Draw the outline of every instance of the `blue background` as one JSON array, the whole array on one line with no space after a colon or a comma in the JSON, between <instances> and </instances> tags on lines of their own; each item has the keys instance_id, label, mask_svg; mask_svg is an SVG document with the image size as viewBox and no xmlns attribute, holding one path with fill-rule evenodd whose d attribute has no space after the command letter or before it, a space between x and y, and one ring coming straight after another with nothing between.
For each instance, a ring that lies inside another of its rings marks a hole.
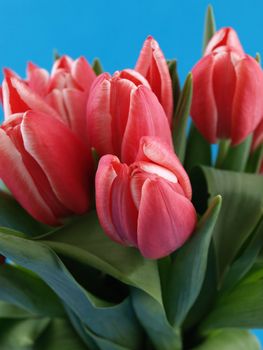
<instances>
[{"instance_id":1,"label":"blue background","mask_svg":"<svg viewBox=\"0 0 263 350\"><path fill-rule=\"evenodd\" d=\"M167 58L177 58L181 80L183 80L187 73L199 58L201 53L204 17L208 1L198 0L186 0L182 1L170 0L147 1L141 0L126 1L108 0L70 0L59 1L53 0L1 0L0 21L1 25L0 46L0 67L10 67L24 77L26 61L30 60L48 69L51 67L53 49L57 49L60 54L66 53L74 57L85 55L90 62L96 57L100 57L105 70L112 72L118 69L134 66L143 41L149 33L157 39ZM254 56L256 52L263 52L263 0L215 0L210 2L214 8L218 28L224 26L231 26L236 29L246 51ZM257 335L263 340L263 331L256 331Z\"/></svg>"}]
</instances>

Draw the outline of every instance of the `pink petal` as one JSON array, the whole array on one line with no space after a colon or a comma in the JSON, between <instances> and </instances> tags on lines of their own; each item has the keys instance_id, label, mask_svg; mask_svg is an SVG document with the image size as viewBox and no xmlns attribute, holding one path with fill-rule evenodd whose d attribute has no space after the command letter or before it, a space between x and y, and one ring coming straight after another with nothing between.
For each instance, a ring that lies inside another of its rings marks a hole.
<instances>
[{"instance_id":1,"label":"pink petal","mask_svg":"<svg viewBox=\"0 0 263 350\"><path fill-rule=\"evenodd\" d=\"M70 129L71 127L71 122L66 109L64 102L63 90L58 90L60 89L55 88L45 97L45 101L56 111L58 115L60 120L64 122Z\"/></svg>"},{"instance_id":2,"label":"pink petal","mask_svg":"<svg viewBox=\"0 0 263 350\"><path fill-rule=\"evenodd\" d=\"M172 83L167 63L165 58L156 40L155 41L150 35L145 41L136 65L135 69L143 75L148 81L152 89L158 98L164 109L168 119L169 123L171 124L173 109L173 102Z\"/></svg>"},{"instance_id":3,"label":"pink petal","mask_svg":"<svg viewBox=\"0 0 263 350\"><path fill-rule=\"evenodd\" d=\"M218 114L217 133L217 138L229 138L231 134L232 105L235 91L236 81L236 76L234 66L232 62L231 52L224 51L226 52L219 53L214 56L213 84L214 94Z\"/></svg>"},{"instance_id":4,"label":"pink petal","mask_svg":"<svg viewBox=\"0 0 263 350\"><path fill-rule=\"evenodd\" d=\"M208 44L205 51L204 56L211 53L212 51L221 46L225 46L233 48L237 51L236 52L242 55L244 54L243 48L240 42L237 34L235 30L234 29L229 27L230 28L223 28L216 32L211 39Z\"/></svg>"},{"instance_id":5,"label":"pink petal","mask_svg":"<svg viewBox=\"0 0 263 350\"><path fill-rule=\"evenodd\" d=\"M217 132L217 110L214 96L213 85L213 78L214 58L212 54L206 56L199 61L195 66L192 71L193 77L193 95L191 109L191 113L190 113L194 123L203 136L211 143L216 143L217 141L216 130Z\"/></svg>"},{"instance_id":6,"label":"pink petal","mask_svg":"<svg viewBox=\"0 0 263 350\"><path fill-rule=\"evenodd\" d=\"M122 160L128 164L133 163L138 152L141 137L146 136L158 136L162 141L166 143L172 148L172 142L170 128L164 111L158 100L153 92L144 86L140 86L131 94L131 100L128 120L122 144Z\"/></svg>"},{"instance_id":7,"label":"pink petal","mask_svg":"<svg viewBox=\"0 0 263 350\"><path fill-rule=\"evenodd\" d=\"M262 97L263 85L263 73L258 63L250 56L246 55L245 58L239 61L236 66L236 73L237 77L236 88L233 104L232 125L232 144L235 145L243 141L257 126L262 118L263 110L263 101Z\"/></svg>"},{"instance_id":8,"label":"pink petal","mask_svg":"<svg viewBox=\"0 0 263 350\"><path fill-rule=\"evenodd\" d=\"M148 82L145 77L135 70L131 69L124 69L123 71L117 72L119 77L125 79L132 81L136 86L143 85L151 89L151 88Z\"/></svg>"},{"instance_id":9,"label":"pink petal","mask_svg":"<svg viewBox=\"0 0 263 350\"><path fill-rule=\"evenodd\" d=\"M92 68L84 57L80 57L80 58L74 61L72 65L71 73L74 80L79 84L83 91L89 91L94 80L95 80L96 76Z\"/></svg>"},{"instance_id":10,"label":"pink petal","mask_svg":"<svg viewBox=\"0 0 263 350\"><path fill-rule=\"evenodd\" d=\"M101 226L102 226L105 232L110 238L119 243L123 243L116 230L114 226L112 221L111 208L112 203L111 198L111 190L112 184L117 175L116 171L114 169L113 164L121 165L118 158L115 156L109 155L105 155L100 159L98 167L96 174L95 182L96 196L96 207Z\"/></svg>"},{"instance_id":11,"label":"pink petal","mask_svg":"<svg viewBox=\"0 0 263 350\"><path fill-rule=\"evenodd\" d=\"M110 111L110 94L111 84L107 75L101 75L95 80L90 92L90 94L87 105L87 132L88 142L90 146L95 148L99 155L105 155L103 154L113 153L112 136L112 117Z\"/></svg>"},{"instance_id":12,"label":"pink petal","mask_svg":"<svg viewBox=\"0 0 263 350\"><path fill-rule=\"evenodd\" d=\"M131 193L130 184L129 167L125 164L124 164L116 170L117 175L112 183L111 190L111 207L112 221L118 235L124 244L130 246L137 246L137 220L138 212L133 201Z\"/></svg>"},{"instance_id":13,"label":"pink petal","mask_svg":"<svg viewBox=\"0 0 263 350\"><path fill-rule=\"evenodd\" d=\"M32 90L38 94L43 97L44 96L48 93L49 77L49 73L44 69L40 68L33 64L34 63L29 62L27 67L28 85Z\"/></svg>"},{"instance_id":14,"label":"pink petal","mask_svg":"<svg viewBox=\"0 0 263 350\"><path fill-rule=\"evenodd\" d=\"M192 204L188 199L174 191L165 180L159 180L154 181L150 180L145 181L142 191L138 220L138 247L144 257L152 259L157 259L166 256L183 245L193 232L196 224L196 215L195 210Z\"/></svg>"},{"instance_id":15,"label":"pink petal","mask_svg":"<svg viewBox=\"0 0 263 350\"><path fill-rule=\"evenodd\" d=\"M163 167L168 169L175 174L183 190L186 197L191 201L192 194L192 190L190 180L187 174L180 161L174 152L164 143L160 139L151 137L143 137L140 142L140 147L136 158L136 162L141 161L150 161Z\"/></svg>"},{"instance_id":16,"label":"pink petal","mask_svg":"<svg viewBox=\"0 0 263 350\"><path fill-rule=\"evenodd\" d=\"M64 55L59 58L60 59L55 60L54 64L53 65L51 75L55 74L57 70L61 69L65 69L68 72L70 72L73 62L72 58L71 58L68 56Z\"/></svg>"},{"instance_id":17,"label":"pink petal","mask_svg":"<svg viewBox=\"0 0 263 350\"><path fill-rule=\"evenodd\" d=\"M54 225L59 224L56 218L41 196L35 184L23 162L21 155L11 140L1 128L0 131L0 176L1 178L17 200L32 216L38 220L47 224Z\"/></svg>"},{"instance_id":18,"label":"pink petal","mask_svg":"<svg viewBox=\"0 0 263 350\"><path fill-rule=\"evenodd\" d=\"M80 214L85 212L89 206L88 190L91 170L91 156L86 152L86 148L72 132L61 122L48 115L36 112L30 111L25 114L21 127L21 132L23 137L25 148L37 162L46 175L54 192L63 205L73 212Z\"/></svg>"}]
</instances>

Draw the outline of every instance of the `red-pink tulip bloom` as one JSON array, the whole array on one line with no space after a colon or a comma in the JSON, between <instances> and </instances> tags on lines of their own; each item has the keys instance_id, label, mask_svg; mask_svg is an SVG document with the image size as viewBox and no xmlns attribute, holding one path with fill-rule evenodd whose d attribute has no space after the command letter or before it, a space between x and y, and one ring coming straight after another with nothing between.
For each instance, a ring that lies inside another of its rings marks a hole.
<instances>
[{"instance_id":1,"label":"red-pink tulip bloom","mask_svg":"<svg viewBox=\"0 0 263 350\"><path fill-rule=\"evenodd\" d=\"M20 204L35 218L44 223L51 225L59 224L61 218L74 214L83 214L89 207L89 183L91 176L92 160L87 151L86 147L66 125L52 116L41 112L27 111L28 112L15 114L9 117L0 128L0 177Z\"/></svg>"},{"instance_id":2,"label":"red-pink tulip bloom","mask_svg":"<svg viewBox=\"0 0 263 350\"><path fill-rule=\"evenodd\" d=\"M232 145L236 145L243 141L249 134L253 132L259 123L263 112L263 101L262 97L263 85L263 74L261 68L255 59L244 53L235 32L229 29L224 29L216 33L211 40L205 55L195 66L192 71L193 75L193 97L191 109L191 115L196 126L206 139L211 143L216 143L218 139L231 139Z\"/></svg>"},{"instance_id":3,"label":"red-pink tulip bloom","mask_svg":"<svg viewBox=\"0 0 263 350\"><path fill-rule=\"evenodd\" d=\"M184 244L194 230L196 223L196 213L191 201L191 185L187 174L174 152L156 138L144 137L141 141L138 155L135 162L129 166L120 162L115 155L105 155L100 160L96 176L96 206L100 222L107 235L115 241L123 245L137 247L146 258L156 259L167 255Z\"/></svg>"},{"instance_id":4,"label":"red-pink tulip bloom","mask_svg":"<svg viewBox=\"0 0 263 350\"><path fill-rule=\"evenodd\" d=\"M96 76L91 67L85 58L81 57L74 61L69 56L63 56L54 63L50 76L47 71L31 63L28 64L27 71L27 79L23 80L13 72L7 69L5 71L5 77L2 87L2 96L5 119L8 119L13 113L22 113L31 110L42 112L53 116L61 120L74 132L85 141L86 139L86 106L90 88Z\"/></svg>"},{"instance_id":5,"label":"red-pink tulip bloom","mask_svg":"<svg viewBox=\"0 0 263 350\"><path fill-rule=\"evenodd\" d=\"M154 93L155 93L163 107L167 116L170 126L172 122L173 106L173 100L172 83L167 63L163 53L160 48L156 40L155 41L150 35L145 41L136 65L135 69L143 75L148 81Z\"/></svg>"},{"instance_id":6,"label":"red-pink tulip bloom","mask_svg":"<svg viewBox=\"0 0 263 350\"><path fill-rule=\"evenodd\" d=\"M91 89L87 107L87 133L90 146L94 147L100 156L107 154L113 154L117 156L124 162L129 164L134 161L138 151L140 140L142 136L157 136L172 147L172 142L170 128L164 111L155 94L151 91L147 82L139 73L131 70L119 72L116 72L112 77L107 73L100 75L95 81Z\"/></svg>"}]
</instances>

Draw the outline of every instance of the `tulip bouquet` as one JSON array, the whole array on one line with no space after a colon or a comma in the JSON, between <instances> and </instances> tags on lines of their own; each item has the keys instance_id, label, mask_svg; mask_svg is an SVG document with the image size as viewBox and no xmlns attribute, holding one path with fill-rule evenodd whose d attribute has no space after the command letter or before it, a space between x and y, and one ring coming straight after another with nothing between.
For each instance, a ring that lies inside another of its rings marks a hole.
<instances>
[{"instance_id":1,"label":"tulip bouquet","mask_svg":"<svg viewBox=\"0 0 263 350\"><path fill-rule=\"evenodd\" d=\"M191 350L259 349L258 341L247 329L263 327L263 175L263 73L258 55L254 58L245 53L234 28L223 28L216 31L212 8L209 7L206 18L203 56L180 87L175 60L166 60L157 42L151 36L146 39L134 69L125 69L112 75L103 72L99 61L95 60L92 67L83 57L74 60L67 56L56 57L51 73L31 63L27 67L27 77L23 79L9 69L5 70L0 95L4 113L4 121L0 128L0 350Z\"/></svg>"}]
</instances>

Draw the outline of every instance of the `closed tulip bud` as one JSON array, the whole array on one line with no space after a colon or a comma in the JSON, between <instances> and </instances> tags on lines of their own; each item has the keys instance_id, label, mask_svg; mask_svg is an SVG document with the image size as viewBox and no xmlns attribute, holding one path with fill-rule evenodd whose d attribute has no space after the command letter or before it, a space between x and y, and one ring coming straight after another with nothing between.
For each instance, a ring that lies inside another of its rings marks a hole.
<instances>
[{"instance_id":1,"label":"closed tulip bud","mask_svg":"<svg viewBox=\"0 0 263 350\"><path fill-rule=\"evenodd\" d=\"M115 241L123 245L137 247L145 258L157 259L165 256L182 246L192 233L196 224L196 213L191 201L191 186L188 176L180 162L172 150L155 138L145 137L141 139L139 151L135 162L129 166L121 163L115 155L105 155L100 160L96 176L96 206L100 222L106 234Z\"/></svg>"},{"instance_id":2,"label":"closed tulip bud","mask_svg":"<svg viewBox=\"0 0 263 350\"><path fill-rule=\"evenodd\" d=\"M3 103L5 119L8 119L13 113L22 113L31 110L46 113L60 119L74 132L84 141L86 140L86 106L89 93L90 87L96 76L91 67L88 63L85 58L81 57L74 61L67 56L63 56L54 63L51 75L45 70L31 63L28 64L27 71L27 79L23 80L13 72L7 69L5 71L5 78L2 85Z\"/></svg>"},{"instance_id":3,"label":"closed tulip bud","mask_svg":"<svg viewBox=\"0 0 263 350\"><path fill-rule=\"evenodd\" d=\"M220 40L220 32L216 34L208 45L207 53L195 66L192 71L193 77L193 96L191 110L192 119L196 126L206 139L211 143L216 143L218 139L230 139L233 146L243 141L250 133L252 133L259 123L263 112L263 101L262 97L263 83L263 74L259 65L256 60L248 55L244 54L238 40L234 35L232 31L228 30L228 37L225 31L225 39ZM230 42L231 46L227 45Z\"/></svg>"},{"instance_id":4,"label":"closed tulip bud","mask_svg":"<svg viewBox=\"0 0 263 350\"><path fill-rule=\"evenodd\" d=\"M38 112L28 111L28 112L16 114L9 118L0 128L0 177L20 204L36 219L46 224L55 225L61 223L60 219L73 214L81 214L87 211L90 203L89 196L89 182L91 178L92 160L85 146L65 124L50 115Z\"/></svg>"},{"instance_id":5,"label":"closed tulip bud","mask_svg":"<svg viewBox=\"0 0 263 350\"><path fill-rule=\"evenodd\" d=\"M87 107L87 132L90 145L96 149L97 153L101 156L105 154L115 154L124 162L129 164L134 161L138 151L140 140L142 136L158 136L172 148L172 142L170 128L164 111L156 96L150 89L147 81L137 72L130 70L126 70L121 72L116 72L112 77L107 73L100 75L95 81L91 89Z\"/></svg>"},{"instance_id":6,"label":"closed tulip bud","mask_svg":"<svg viewBox=\"0 0 263 350\"><path fill-rule=\"evenodd\" d=\"M139 57L135 67L135 69L143 75L148 81L154 93L155 93L163 107L168 119L170 126L172 122L173 106L173 100L172 83L170 75L168 66L165 58L156 40L155 41L150 35L145 41Z\"/></svg>"}]
</instances>

